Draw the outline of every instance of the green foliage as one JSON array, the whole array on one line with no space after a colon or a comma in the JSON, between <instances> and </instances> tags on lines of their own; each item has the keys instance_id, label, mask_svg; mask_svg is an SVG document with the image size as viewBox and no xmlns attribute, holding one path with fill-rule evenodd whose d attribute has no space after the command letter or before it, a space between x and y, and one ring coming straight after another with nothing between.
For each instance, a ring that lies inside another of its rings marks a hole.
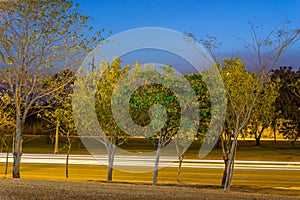
<instances>
[{"instance_id":1,"label":"green foliage","mask_svg":"<svg viewBox=\"0 0 300 200\"><path fill-rule=\"evenodd\" d=\"M276 111L280 112L280 117L288 120L299 121L300 119L299 104L300 106L300 86L299 82L300 78L300 70L296 71L293 71L291 67L281 67L278 69L274 70L272 75L272 79L275 83L275 81L279 82L280 86L279 91L279 95L276 99Z\"/></svg>"},{"instance_id":2,"label":"green foliage","mask_svg":"<svg viewBox=\"0 0 300 200\"><path fill-rule=\"evenodd\" d=\"M252 103L256 97L256 93L258 92L259 84L257 75L254 73L249 73L246 68L244 63L242 62L240 58L232 59L232 58L228 60L224 59L224 66L221 71L221 75L223 79L224 84L227 90L227 110L226 123L225 130L228 130L226 134L232 134L236 133L240 133L240 128L244 123L252 109Z\"/></svg>"},{"instance_id":3,"label":"green foliage","mask_svg":"<svg viewBox=\"0 0 300 200\"><path fill-rule=\"evenodd\" d=\"M5 91L2 92L0 92L0 144L1 150L3 146L4 147L9 148L9 145L7 144L11 143L12 135L13 131L15 128L15 120L14 116L15 110L12 104L11 103L11 99Z\"/></svg>"},{"instance_id":4,"label":"green foliage","mask_svg":"<svg viewBox=\"0 0 300 200\"><path fill-rule=\"evenodd\" d=\"M159 139L161 147L163 147L176 138L177 132L181 132L182 136L188 133L189 128L192 134L189 138L192 141L196 131L194 125L199 123L197 120L195 123L196 118L192 114L196 112L198 116L199 114L197 111L199 108L195 94L189 82L183 77L178 77L173 69L169 66L160 66L157 68L151 65L145 66L142 68L137 62L132 70L132 71L119 82L120 86L115 93L117 95L113 101L115 101L117 112L122 118L121 126L130 129L132 133L149 138L155 138ZM126 108L121 106L127 104L129 105L129 115L126 114ZM126 121L126 118L133 118L133 124L131 124L130 120ZM193 117L188 117L189 113Z\"/></svg>"},{"instance_id":5,"label":"green foliage","mask_svg":"<svg viewBox=\"0 0 300 200\"><path fill-rule=\"evenodd\" d=\"M249 121L244 130L244 134L250 134L255 136L256 141L256 145L260 145L260 139L264 130L269 127L273 125L278 116L278 112L276 110L275 101L279 94L279 84L280 83L271 81L271 77L268 77L266 82L263 85L263 87L257 98L250 118Z\"/></svg>"},{"instance_id":6,"label":"green foliage","mask_svg":"<svg viewBox=\"0 0 300 200\"><path fill-rule=\"evenodd\" d=\"M279 90L279 94L275 102L275 109L278 113L278 118L280 118L279 123L279 132L282 133L285 138L291 140L293 145L300 135L300 103L300 70L295 71L290 67L281 67L278 69L274 70L271 77L273 82L278 82L280 87Z\"/></svg>"},{"instance_id":7,"label":"green foliage","mask_svg":"<svg viewBox=\"0 0 300 200\"><path fill-rule=\"evenodd\" d=\"M64 87L59 88L53 95L47 97L46 108L42 110L38 113L38 117L45 119L48 124L48 129L53 129L58 122L61 135L66 135L68 132L72 134L76 134L76 130L75 125L73 120L72 107L71 103L73 87L73 80L69 84ZM61 72L56 74L45 81L44 87L47 87L47 85L60 85L62 81L67 79L74 80L75 75L72 71L68 70L62 70Z\"/></svg>"},{"instance_id":8,"label":"green foliage","mask_svg":"<svg viewBox=\"0 0 300 200\"><path fill-rule=\"evenodd\" d=\"M220 72L223 79L224 84L227 91L227 110L224 129L221 135L223 157L225 164L225 168L222 180L222 184L225 190L229 187L232 179L234 166L234 162L236 153L237 145L237 139L240 134L247 124L250 117L259 92L261 88L258 76L254 73L249 73L240 58L232 59L224 59L223 62L224 65Z\"/></svg>"},{"instance_id":9,"label":"green foliage","mask_svg":"<svg viewBox=\"0 0 300 200\"><path fill-rule=\"evenodd\" d=\"M290 140L294 149L295 146L295 143L300 136L300 124L299 122L291 121L293 120L280 119L278 123L279 124L278 128L280 133L285 137L283 138Z\"/></svg>"},{"instance_id":10,"label":"green foliage","mask_svg":"<svg viewBox=\"0 0 300 200\"><path fill-rule=\"evenodd\" d=\"M116 145L120 145L127 140L128 136L126 133L119 128L114 119L111 108L112 94L116 84L117 84L121 77L129 71L129 66L125 66L122 70L121 65L121 60L115 57L112 63L104 62L101 63L101 72L99 81L95 92L96 98L95 102L97 118L100 125L105 134L109 137L112 144Z\"/></svg>"},{"instance_id":11,"label":"green foliage","mask_svg":"<svg viewBox=\"0 0 300 200\"><path fill-rule=\"evenodd\" d=\"M207 86L202 77L201 74L189 74L185 75L185 77L189 82L194 91L198 101L200 111L199 122L198 132L196 137L201 141L202 141L208 129L211 119L211 104L210 94L208 90Z\"/></svg>"}]
</instances>

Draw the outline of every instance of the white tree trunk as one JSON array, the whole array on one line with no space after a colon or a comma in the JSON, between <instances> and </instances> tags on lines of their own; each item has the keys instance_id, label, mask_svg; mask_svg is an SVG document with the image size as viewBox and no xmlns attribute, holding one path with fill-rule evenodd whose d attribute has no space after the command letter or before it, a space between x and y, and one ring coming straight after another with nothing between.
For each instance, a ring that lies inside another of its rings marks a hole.
<instances>
[{"instance_id":1,"label":"white tree trunk","mask_svg":"<svg viewBox=\"0 0 300 200\"><path fill-rule=\"evenodd\" d=\"M20 178L20 164L22 153L22 124L21 119L19 113L17 113L16 116L16 134L14 143L13 160L13 178Z\"/></svg>"},{"instance_id":2,"label":"white tree trunk","mask_svg":"<svg viewBox=\"0 0 300 200\"><path fill-rule=\"evenodd\" d=\"M224 191L228 192L229 190L230 192L230 187L233 175L234 167L234 163L236 152L237 143L238 135L240 134L236 133L234 139L231 145L230 156L229 163L227 167L227 171L226 178L224 186Z\"/></svg>"},{"instance_id":3,"label":"white tree trunk","mask_svg":"<svg viewBox=\"0 0 300 200\"><path fill-rule=\"evenodd\" d=\"M108 172L107 181L110 182L112 181L113 165L114 159L115 150L115 146L112 144L111 143L108 149Z\"/></svg>"},{"instance_id":4,"label":"white tree trunk","mask_svg":"<svg viewBox=\"0 0 300 200\"><path fill-rule=\"evenodd\" d=\"M153 181L152 185L156 185L157 181L158 171L159 163L160 153L161 147L162 133L160 133L160 136L158 141L158 145L156 153L155 163L154 168Z\"/></svg>"}]
</instances>

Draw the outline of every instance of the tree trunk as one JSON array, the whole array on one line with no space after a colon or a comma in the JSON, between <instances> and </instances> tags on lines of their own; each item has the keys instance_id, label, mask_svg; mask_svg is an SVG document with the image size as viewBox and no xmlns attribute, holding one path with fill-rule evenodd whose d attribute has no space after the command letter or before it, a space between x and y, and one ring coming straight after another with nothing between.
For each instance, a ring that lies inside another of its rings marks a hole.
<instances>
[{"instance_id":1,"label":"tree trunk","mask_svg":"<svg viewBox=\"0 0 300 200\"><path fill-rule=\"evenodd\" d=\"M182 164L183 160L183 156L180 156L178 157L179 161L178 171L177 182L179 182L180 183L181 169Z\"/></svg>"},{"instance_id":2,"label":"tree trunk","mask_svg":"<svg viewBox=\"0 0 300 200\"><path fill-rule=\"evenodd\" d=\"M13 178L20 178L20 164L22 153L22 127L21 129L22 123L19 114L16 114L16 131L14 147L13 156Z\"/></svg>"},{"instance_id":3,"label":"tree trunk","mask_svg":"<svg viewBox=\"0 0 300 200\"><path fill-rule=\"evenodd\" d=\"M266 127L262 127L262 128L259 132L258 136L254 139L256 139L256 146L260 146L260 140L263 132L265 128Z\"/></svg>"},{"instance_id":4,"label":"tree trunk","mask_svg":"<svg viewBox=\"0 0 300 200\"><path fill-rule=\"evenodd\" d=\"M66 178L70 177L69 176L69 157L71 149L72 143L69 143L67 154L66 159Z\"/></svg>"},{"instance_id":5,"label":"tree trunk","mask_svg":"<svg viewBox=\"0 0 300 200\"><path fill-rule=\"evenodd\" d=\"M8 167L9 153L9 148L7 147L6 157L5 170L5 178L7 176L8 172Z\"/></svg>"},{"instance_id":6,"label":"tree trunk","mask_svg":"<svg viewBox=\"0 0 300 200\"><path fill-rule=\"evenodd\" d=\"M54 154L58 154L59 152L59 144L58 146L59 142L59 122L57 119L56 124L56 128L55 141Z\"/></svg>"},{"instance_id":7,"label":"tree trunk","mask_svg":"<svg viewBox=\"0 0 300 200\"><path fill-rule=\"evenodd\" d=\"M221 184L221 186L224 186L225 184L226 179L227 175L228 165L229 157L230 151L229 153L230 145L230 141L228 140L231 140L226 137L226 131L224 131L221 136L220 138L221 140L222 151L223 157L224 162L225 166L222 179ZM225 124L226 126L226 123Z\"/></svg>"},{"instance_id":8,"label":"tree trunk","mask_svg":"<svg viewBox=\"0 0 300 200\"><path fill-rule=\"evenodd\" d=\"M152 185L156 185L157 181L158 171L159 162L160 154L161 147L162 133L160 133L160 136L158 141L158 145L156 153L155 164L154 168L153 181Z\"/></svg>"},{"instance_id":9,"label":"tree trunk","mask_svg":"<svg viewBox=\"0 0 300 200\"><path fill-rule=\"evenodd\" d=\"M276 122L274 119L273 124L273 128L274 140L275 146L277 142L276 135Z\"/></svg>"},{"instance_id":10,"label":"tree trunk","mask_svg":"<svg viewBox=\"0 0 300 200\"><path fill-rule=\"evenodd\" d=\"M221 186L225 186L225 185L227 174L229 161L228 163L229 160L227 159L225 160L224 161L225 167L223 172L222 183L221 181Z\"/></svg>"},{"instance_id":11,"label":"tree trunk","mask_svg":"<svg viewBox=\"0 0 300 200\"><path fill-rule=\"evenodd\" d=\"M274 125L273 129L274 137L274 143L276 144L277 143L276 134L276 127Z\"/></svg>"},{"instance_id":12,"label":"tree trunk","mask_svg":"<svg viewBox=\"0 0 300 200\"><path fill-rule=\"evenodd\" d=\"M294 137L296 138L292 141L292 146L294 150L295 148L295 142L297 141L298 137Z\"/></svg>"},{"instance_id":13,"label":"tree trunk","mask_svg":"<svg viewBox=\"0 0 300 200\"><path fill-rule=\"evenodd\" d=\"M112 182L113 165L114 159L115 150L115 146L111 144L111 147L109 148L108 155L109 153L108 158L108 171L107 180L108 182Z\"/></svg>"},{"instance_id":14,"label":"tree trunk","mask_svg":"<svg viewBox=\"0 0 300 200\"><path fill-rule=\"evenodd\" d=\"M260 146L260 139L258 138L256 138L256 142L255 146Z\"/></svg>"},{"instance_id":15,"label":"tree trunk","mask_svg":"<svg viewBox=\"0 0 300 200\"><path fill-rule=\"evenodd\" d=\"M229 163L227 167L227 171L224 187L224 191L229 192L234 170L234 162L236 154L237 142L238 134L236 134L232 143L232 147L230 152L230 156Z\"/></svg>"}]
</instances>

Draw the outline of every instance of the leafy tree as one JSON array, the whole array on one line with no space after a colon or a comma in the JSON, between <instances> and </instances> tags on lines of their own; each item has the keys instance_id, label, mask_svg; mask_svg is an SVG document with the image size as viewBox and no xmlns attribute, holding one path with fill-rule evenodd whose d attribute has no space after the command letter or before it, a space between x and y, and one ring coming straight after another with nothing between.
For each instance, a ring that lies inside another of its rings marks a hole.
<instances>
[{"instance_id":1,"label":"leafy tree","mask_svg":"<svg viewBox=\"0 0 300 200\"><path fill-rule=\"evenodd\" d=\"M278 69L274 70L271 77L273 81L279 81L280 86L279 91L279 95L276 99L276 107L275 105L276 110L279 114L279 131L286 139L290 139L294 148L294 144L300 135L300 131L299 127L300 121L300 116L299 112L300 106L300 86L299 82L300 78L300 70L296 71L293 70L292 67L281 67Z\"/></svg>"},{"instance_id":2,"label":"leafy tree","mask_svg":"<svg viewBox=\"0 0 300 200\"><path fill-rule=\"evenodd\" d=\"M227 118L225 123L224 130L221 136L223 153L223 157L225 164L225 169L222 182L225 191L229 191L232 178L233 175L234 161L238 136L249 119L258 95L261 91L266 80L266 76L274 69L285 50L299 39L300 30L299 28L293 29L288 26L289 21L281 24L266 34L264 33L262 28L249 23L251 31L251 40L248 41L241 39L244 43L245 47L249 49L249 55L248 59L250 62L249 68L251 67L253 71L258 71L257 76L258 83L255 84L249 87L250 90L255 89L256 94L251 100L247 97L244 98L244 103L245 107L243 108L244 114L242 114L236 101L231 97L231 93L237 93L240 89L237 87L232 87L237 90L235 92L231 89L231 85L226 85L228 91L227 92L229 109L227 111ZM216 49L218 49L220 45L217 41L215 37L207 36L203 39L197 40L193 34L188 33L186 36L193 41L197 41L203 45L213 57L218 67L223 74L222 77L225 78L225 76L221 69L221 65L216 58ZM238 60L234 61L230 59L227 65L230 63L236 65L231 62L239 62ZM242 93L246 91L244 87ZM250 96L251 92L247 91ZM236 83L240 83L238 79ZM230 159L229 163L226 162Z\"/></svg>"},{"instance_id":3,"label":"leafy tree","mask_svg":"<svg viewBox=\"0 0 300 200\"><path fill-rule=\"evenodd\" d=\"M131 74L124 78L120 84L124 86L118 90L118 94L120 101L115 103L119 105L124 104L129 100L129 113L135 126L131 127L130 122L125 121L121 122L121 126L124 129L132 129L128 130L134 134L141 134L145 137L155 142L157 146L154 169L153 180L153 185L156 185L157 180L160 155L161 150L171 142L178 129L181 111L176 96L169 88L164 85L169 81L151 65L143 67L137 62L134 67ZM174 71L169 67L165 67L161 66L160 68L164 73L168 73L170 76L174 76ZM121 106L117 108L121 116L126 115L126 111ZM137 89L131 94L132 90L131 88L137 84ZM143 82L141 78L150 79L147 81Z\"/></svg>"},{"instance_id":4,"label":"leafy tree","mask_svg":"<svg viewBox=\"0 0 300 200\"><path fill-rule=\"evenodd\" d=\"M232 178L233 174L234 164L234 160L236 151L237 139L239 134L245 125L248 121L250 117L259 93L261 92L267 76L276 66L280 58L286 49L299 39L300 29L291 29L288 25L288 23L284 23L272 30L268 33L264 35L263 29L257 29L260 27L255 27L251 22L250 24L252 40L248 42L243 40L245 45L251 51L250 55L255 55L254 57L250 57L249 59L254 70L258 71L257 76L258 82L253 85L249 88L253 93L255 87L255 94L256 95L252 96L250 91L249 95L254 98L249 99L247 94L244 98L245 114L242 118L241 110L237 109L238 107L234 108L236 105L231 104L236 102L232 102L231 94L232 90L227 92L229 98L229 102L234 111L235 117L235 128L233 129L234 135L233 141L231 145L230 152L230 159L229 166L227 170L226 178L224 186L224 191L229 191ZM238 90L239 92L239 88L235 88L237 93ZM230 87L227 84L227 91Z\"/></svg>"},{"instance_id":5,"label":"leafy tree","mask_svg":"<svg viewBox=\"0 0 300 200\"><path fill-rule=\"evenodd\" d=\"M279 134L280 132L284 137L286 139L290 140L293 148L295 148L295 143L300 136L300 125L299 121L296 122L291 120L281 119L280 119L278 123Z\"/></svg>"},{"instance_id":6,"label":"leafy tree","mask_svg":"<svg viewBox=\"0 0 300 200\"><path fill-rule=\"evenodd\" d=\"M67 143L63 145L63 149L67 149L66 164L66 178L70 177L69 176L69 171L68 166L69 157L73 141L76 134L76 128L73 120L72 105L71 103L73 86L73 81L75 79L75 75L69 68L58 73L51 77L53 79L45 83L52 85L55 84L61 85L60 81L68 79L72 80L69 84L61 88L54 93L53 92L52 98L47 99L47 103L48 107L42 110L38 115L42 119L47 122L48 129L55 129L55 142L54 153L59 153L59 135L66 137Z\"/></svg>"},{"instance_id":7,"label":"leafy tree","mask_svg":"<svg viewBox=\"0 0 300 200\"><path fill-rule=\"evenodd\" d=\"M67 151L66 156L66 178L70 177L69 176L69 157L74 139L77 133L76 132L76 128L73 119L72 107L71 102L72 94L70 93L68 94L64 94L65 98L59 100L59 107L56 102L56 104L54 105L58 106L54 109L46 109L38 116L40 117L47 122L49 128L55 127L56 136L55 137L55 144L54 153L59 153L59 149L60 149L58 144L59 140L59 136L63 136L66 140L65 142L64 140L61 148L66 150Z\"/></svg>"},{"instance_id":8,"label":"leafy tree","mask_svg":"<svg viewBox=\"0 0 300 200\"><path fill-rule=\"evenodd\" d=\"M9 130L13 129L15 126L14 111L13 107L11 103L11 100L7 93L4 91L0 93L0 128L1 144L1 148L3 145L7 148L6 142L5 137L6 139L6 134L8 134Z\"/></svg>"},{"instance_id":9,"label":"leafy tree","mask_svg":"<svg viewBox=\"0 0 300 200\"><path fill-rule=\"evenodd\" d=\"M29 114L33 114L37 111L36 107L42 108L40 104L42 100L69 83L70 79L60 81L61 85L48 85L48 87L43 87L44 77L48 77L52 72L58 68L69 68L77 64L82 54L89 49L90 41L96 41L96 37L88 38L84 37L85 33L91 29L86 25L89 17L78 13L78 5L74 5L71 1L59 0L47 0L35 1L19 0L17 1L0 1L0 61L5 67L1 69L0 78L0 87L6 88L11 98L16 110L16 130L13 156L14 160L13 167L13 178L20 178L20 164L22 152L22 129Z\"/></svg>"},{"instance_id":10,"label":"leafy tree","mask_svg":"<svg viewBox=\"0 0 300 200\"><path fill-rule=\"evenodd\" d=\"M106 148L108 153L108 174L107 181L112 181L113 164L116 146L120 146L128 139L128 135L120 129L116 123L112 114L111 105L113 91L115 88L115 86L123 75L127 73L129 69L129 66L125 66L122 70L121 65L121 60L115 57L112 63L102 62L100 68L101 66L101 71L100 80L98 83L96 91L96 112L99 124L106 135L106 138L102 140L102 141Z\"/></svg>"},{"instance_id":11,"label":"leafy tree","mask_svg":"<svg viewBox=\"0 0 300 200\"><path fill-rule=\"evenodd\" d=\"M8 167L8 161L9 153L11 148L13 135L13 131L12 131L15 127L14 109L11 103L11 100L6 91L2 91L1 93L0 91L0 135L1 153L3 148L4 147L7 154L6 155L5 173L5 177L7 175Z\"/></svg>"},{"instance_id":12,"label":"leafy tree","mask_svg":"<svg viewBox=\"0 0 300 200\"><path fill-rule=\"evenodd\" d=\"M249 73L240 58L230 59L228 60L224 59L224 66L221 70L221 75L223 79L224 84L227 90L227 112L225 126L223 133L221 135L222 143L223 157L225 164L225 168L223 176L222 183L224 185L228 184L231 180L229 180L233 177L228 176L233 168L233 161L236 154L237 143L236 143L238 135L240 134L245 125L249 119L251 111L253 108L255 100L257 97L256 90L257 92L259 86L257 78L254 73Z\"/></svg>"},{"instance_id":13,"label":"leafy tree","mask_svg":"<svg viewBox=\"0 0 300 200\"><path fill-rule=\"evenodd\" d=\"M267 33L264 33L263 28L254 25L250 22L251 41L242 40L246 48L249 49L249 55L248 59L250 62L248 68L252 68L253 71L257 71L257 78L258 82L251 88L255 90L255 94L251 101L246 95L244 101L245 108L243 108L244 114L241 114L241 110L239 110L237 103L238 102L231 98L231 92L238 94L239 88L233 87L235 89L230 89L230 85L226 85L227 89L228 99L227 105L231 107L227 111L227 118L225 123L224 130L221 136L223 153L223 157L225 164L225 169L221 184L224 186L224 191L229 191L233 173L237 141L238 136L248 121L250 117L258 95L261 91L266 80L266 76L275 68L279 60L286 49L297 41L299 37L300 31L298 28L294 29L289 27L289 21L288 21L281 24ZM223 74L222 77L225 78L225 76L221 69L221 64L216 59L216 51L214 51L220 47L215 37L206 36L204 39L197 40L193 34L187 34L188 39L195 40L204 45L206 48L212 55L218 67ZM234 62L231 58L227 64ZM249 90L248 92L249 96L251 93ZM238 79L236 83L240 83ZM229 163L226 162L230 159ZM237 59L236 62L240 62ZM234 136L232 141L232 135Z\"/></svg>"},{"instance_id":14,"label":"leafy tree","mask_svg":"<svg viewBox=\"0 0 300 200\"><path fill-rule=\"evenodd\" d=\"M268 80L264 84L264 86L259 94L252 113L245 131L250 134L254 135L256 142L256 146L260 146L260 141L262 134L265 129L269 127L273 124L277 117L277 113L275 109L275 101L278 95L278 83L270 81L272 80L268 76Z\"/></svg>"},{"instance_id":15,"label":"leafy tree","mask_svg":"<svg viewBox=\"0 0 300 200\"><path fill-rule=\"evenodd\" d=\"M37 114L38 117L43 119L47 124L47 130L55 130L55 137L54 154L59 153L59 133L62 132L66 133L70 129L71 133L75 131L72 115L71 102L71 97L75 76L73 72L68 69L66 69L50 77L50 80L45 81L44 87L48 87L48 85L61 85L60 81L67 80L65 79L69 79L72 81L66 85L58 90L54 92L52 96L46 100L46 107Z\"/></svg>"},{"instance_id":16,"label":"leafy tree","mask_svg":"<svg viewBox=\"0 0 300 200\"><path fill-rule=\"evenodd\" d=\"M188 74L184 76L189 82L195 93L197 97L198 102L200 111L200 119L196 137L201 141L202 141L205 134L208 128L208 126L210 122L210 99L208 89L200 74ZM186 133L178 136L181 139L175 140L176 149L179 162L178 168L177 181L180 182L181 168L184 156L185 153L187 149L186 149L189 145L191 140L195 139L194 131L188 130L188 128Z\"/></svg>"},{"instance_id":17,"label":"leafy tree","mask_svg":"<svg viewBox=\"0 0 300 200\"><path fill-rule=\"evenodd\" d=\"M99 142L103 144L108 155L108 168L107 181L112 181L113 167L115 153L116 147L121 145L127 140L129 135L119 128L118 124L115 121L112 112L111 106L112 98L112 94L120 78L129 71L129 66L121 67L121 60L115 57L111 63L102 61L100 64L101 72L95 69L90 72L81 71L75 82L74 92L72 97L73 113L75 124L77 128L77 132L80 133L81 140L85 145L89 145L89 151L95 155L101 154L101 146L99 146Z\"/></svg>"},{"instance_id":18,"label":"leafy tree","mask_svg":"<svg viewBox=\"0 0 300 200\"><path fill-rule=\"evenodd\" d=\"M142 134L147 138L155 139L157 148L155 159L153 178L152 184L156 185L157 181L159 161L162 151L167 151L169 145L177 145L178 155L180 159L191 143L197 132L198 124L197 118L194 114L199 115L199 108L196 96L189 83L184 77L178 77L172 67L168 66L161 66L157 68L150 65L143 68L136 67L128 78L123 80L122 84L126 84L122 91L119 93L123 95L124 102L118 102L123 105L127 96L131 98L129 102L131 107L130 117L136 125L132 125L130 122L124 121L122 126L127 127L133 127L133 132ZM130 91L126 92L131 86L131 84L137 84L138 88L130 97ZM122 110L117 111L122 112Z\"/></svg>"},{"instance_id":19,"label":"leafy tree","mask_svg":"<svg viewBox=\"0 0 300 200\"><path fill-rule=\"evenodd\" d=\"M143 95L141 96L133 95L134 100L132 103L134 110L131 114L133 117L133 119L137 121L137 124L144 126L150 124L151 122L156 124L160 123L159 117L160 118L162 114L160 109L155 110L155 106L153 110L153 106L157 105L161 105L165 107L166 111L167 119L164 126L159 132L154 134L151 138L156 142L157 149L154 169L153 180L153 185L156 185L158 173L158 168L160 156L161 149L165 147L170 143L177 132L179 124L179 120L181 112L176 96L167 88L160 85L155 84L151 84L142 86L137 92ZM152 109L150 116L147 111ZM146 136L150 133L145 133L145 137L150 138ZM184 137L180 139L185 139Z\"/></svg>"}]
</instances>

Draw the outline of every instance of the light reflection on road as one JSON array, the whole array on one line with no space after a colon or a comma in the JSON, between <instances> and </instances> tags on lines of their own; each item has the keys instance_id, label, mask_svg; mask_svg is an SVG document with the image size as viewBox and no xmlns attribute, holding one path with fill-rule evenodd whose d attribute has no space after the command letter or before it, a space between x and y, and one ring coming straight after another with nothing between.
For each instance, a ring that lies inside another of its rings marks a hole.
<instances>
[{"instance_id":1,"label":"light reflection on road","mask_svg":"<svg viewBox=\"0 0 300 200\"><path fill-rule=\"evenodd\" d=\"M300 171L300 162L288 162L266 161L257 161L239 160L235 160L235 169L254 170L295 170ZM66 164L66 154L23 154L21 162L22 163L53 164ZM135 156L115 156L114 166L126 166L149 167L154 166L155 157ZM217 169L224 169L224 164L223 160L210 160L184 159L182 166L184 168L194 168ZM69 160L69 164L94 165L104 165L104 163L107 163L107 158L105 155L97 157L100 158L101 162L90 155L70 155ZM168 163L168 167L178 168L178 162L174 162L169 166L169 161L175 158L164 157L160 157L160 165L164 166L164 163ZM0 162L6 162L6 153L0 153ZM13 154L9 154L8 162L13 162L12 155Z\"/></svg>"}]
</instances>

